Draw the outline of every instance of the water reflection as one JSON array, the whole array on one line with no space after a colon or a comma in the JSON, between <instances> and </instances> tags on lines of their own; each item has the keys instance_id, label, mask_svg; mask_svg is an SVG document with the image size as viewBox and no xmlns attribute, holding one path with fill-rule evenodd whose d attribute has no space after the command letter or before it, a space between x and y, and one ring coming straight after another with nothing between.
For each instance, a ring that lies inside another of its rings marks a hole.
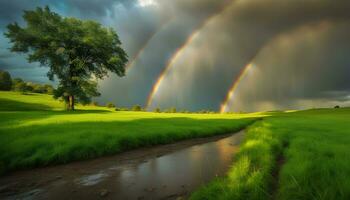
<instances>
[{"instance_id":1,"label":"water reflection","mask_svg":"<svg viewBox=\"0 0 350 200\"><path fill-rule=\"evenodd\" d=\"M232 161L233 154L236 152L243 133L242 132L218 141L194 146L159 157L154 158L127 169L122 170L119 176L115 177L117 184L115 185L116 193L116 197L123 199L135 199L139 198L152 199L157 199L169 197L176 197L186 195L201 185L211 180L216 176L224 175Z\"/></svg>"}]
</instances>

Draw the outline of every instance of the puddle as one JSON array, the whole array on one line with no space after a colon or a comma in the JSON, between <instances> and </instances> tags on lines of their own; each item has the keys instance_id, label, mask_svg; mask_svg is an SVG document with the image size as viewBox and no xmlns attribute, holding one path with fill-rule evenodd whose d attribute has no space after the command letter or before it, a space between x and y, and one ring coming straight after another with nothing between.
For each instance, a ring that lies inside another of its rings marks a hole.
<instances>
[{"instance_id":1,"label":"puddle","mask_svg":"<svg viewBox=\"0 0 350 200\"><path fill-rule=\"evenodd\" d=\"M82 185L85 186L90 186L95 185L100 182L104 180L104 178L108 176L107 174L103 172L100 172L96 174L88 175L84 176L78 179L76 179L76 181L77 183Z\"/></svg>"}]
</instances>

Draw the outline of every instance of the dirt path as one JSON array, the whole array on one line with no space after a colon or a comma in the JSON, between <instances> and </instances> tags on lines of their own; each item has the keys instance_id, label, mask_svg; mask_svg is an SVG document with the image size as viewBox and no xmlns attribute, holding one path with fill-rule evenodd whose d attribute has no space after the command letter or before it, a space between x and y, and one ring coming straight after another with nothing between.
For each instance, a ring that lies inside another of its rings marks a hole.
<instances>
[{"instance_id":1,"label":"dirt path","mask_svg":"<svg viewBox=\"0 0 350 200\"><path fill-rule=\"evenodd\" d=\"M242 131L232 135L224 135L207 138L193 139L173 144L157 146L150 148L145 148L123 153L113 156L63 165L17 172L0 178L0 199L96 199L100 198L111 199L174 199L186 196L201 185L210 181L216 176L220 176L225 174L232 161L233 156L238 149L239 144L243 137L244 132Z\"/></svg>"}]
</instances>

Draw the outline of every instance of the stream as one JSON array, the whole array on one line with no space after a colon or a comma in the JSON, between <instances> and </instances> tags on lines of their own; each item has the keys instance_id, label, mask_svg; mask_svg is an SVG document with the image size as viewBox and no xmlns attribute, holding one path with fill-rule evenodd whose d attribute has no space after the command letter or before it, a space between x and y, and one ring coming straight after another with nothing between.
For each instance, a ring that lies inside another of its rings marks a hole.
<instances>
[{"instance_id":1,"label":"stream","mask_svg":"<svg viewBox=\"0 0 350 200\"><path fill-rule=\"evenodd\" d=\"M15 172L0 178L0 199L86 199L120 199L124 200L159 199L178 199L188 197L191 193L202 185L208 183L215 177L225 175L232 162L233 157L238 150L239 145L244 135L244 130L234 134L189 140L171 144L139 149L111 156L85 161L74 162L69 164Z\"/></svg>"}]
</instances>

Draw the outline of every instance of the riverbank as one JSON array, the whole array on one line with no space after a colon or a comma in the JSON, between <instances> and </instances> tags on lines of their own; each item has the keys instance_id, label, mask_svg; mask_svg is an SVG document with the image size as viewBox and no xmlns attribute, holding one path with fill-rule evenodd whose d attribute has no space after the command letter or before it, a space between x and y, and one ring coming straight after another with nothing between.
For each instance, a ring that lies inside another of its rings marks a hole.
<instances>
[{"instance_id":1,"label":"riverbank","mask_svg":"<svg viewBox=\"0 0 350 200\"><path fill-rule=\"evenodd\" d=\"M232 161L233 156L238 150L244 135L244 130L238 133L222 135L204 138L192 139L176 143L134 150L115 155L86 161L76 162L69 164L16 172L0 178L0 199L23 199L27 198L34 199L96 199L102 197L109 199L176 199L180 197L187 197L196 189L201 185L207 183L215 177L222 176L227 172Z\"/></svg>"}]
</instances>

